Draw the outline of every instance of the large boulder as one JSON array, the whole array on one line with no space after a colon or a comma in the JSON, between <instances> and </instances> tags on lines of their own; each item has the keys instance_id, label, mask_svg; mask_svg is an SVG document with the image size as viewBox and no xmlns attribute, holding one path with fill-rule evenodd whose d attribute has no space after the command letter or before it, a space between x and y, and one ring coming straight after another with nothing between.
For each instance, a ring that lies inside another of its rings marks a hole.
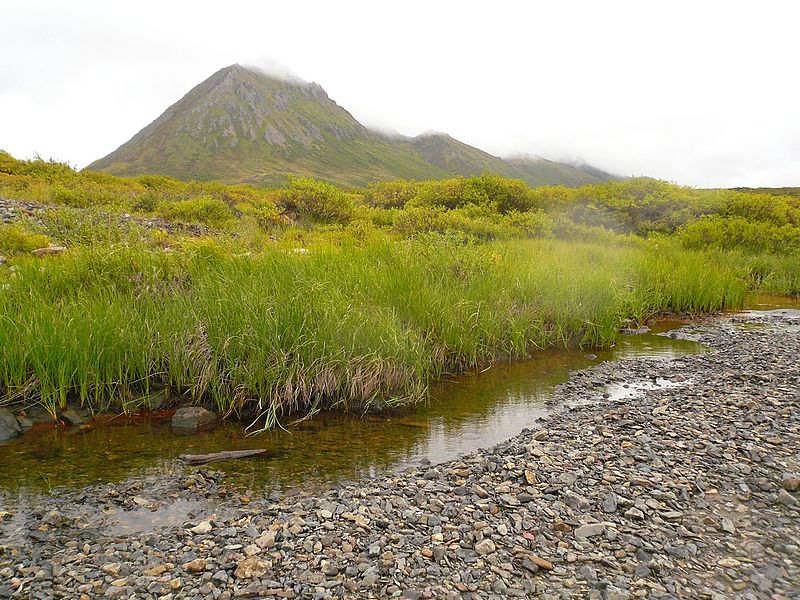
<instances>
[{"instance_id":1,"label":"large boulder","mask_svg":"<svg viewBox=\"0 0 800 600\"><path fill-rule=\"evenodd\" d=\"M22 432L22 428L15 415L9 410L5 408L0 408L0 443L14 438Z\"/></svg>"},{"instance_id":2,"label":"large boulder","mask_svg":"<svg viewBox=\"0 0 800 600\"><path fill-rule=\"evenodd\" d=\"M172 419L172 426L173 430L179 433L193 433L213 428L217 420L217 414L204 408L195 406L196 407L189 407L179 408L174 415Z\"/></svg>"}]
</instances>

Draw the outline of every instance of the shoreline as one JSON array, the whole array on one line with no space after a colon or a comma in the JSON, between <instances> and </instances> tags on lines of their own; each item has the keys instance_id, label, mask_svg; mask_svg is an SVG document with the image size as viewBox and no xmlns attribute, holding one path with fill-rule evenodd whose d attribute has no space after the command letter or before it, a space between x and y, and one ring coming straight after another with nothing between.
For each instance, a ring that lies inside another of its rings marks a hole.
<instances>
[{"instance_id":1,"label":"shoreline","mask_svg":"<svg viewBox=\"0 0 800 600\"><path fill-rule=\"evenodd\" d=\"M728 316L677 330L712 347L709 353L672 359L623 359L578 371L556 389L552 402L565 407L546 417L536 430L525 430L508 441L439 465L426 465L313 493L246 497L225 489L225 480L212 470L190 469L117 485L101 485L44 498L48 501L2 518L0 541L0 595L39 597L138 597L151 598L318 597L500 598L511 597L671 598L678 597L787 597L800 591L800 504L790 489L800 467L800 334L793 330L800 320L748 314ZM135 513L157 523L159 510L181 503L184 520L153 531L112 531L102 522L112 514ZM660 379L680 385L641 390L631 398L602 398L609 384ZM741 327L737 323L764 323L767 328Z\"/></svg>"}]
</instances>

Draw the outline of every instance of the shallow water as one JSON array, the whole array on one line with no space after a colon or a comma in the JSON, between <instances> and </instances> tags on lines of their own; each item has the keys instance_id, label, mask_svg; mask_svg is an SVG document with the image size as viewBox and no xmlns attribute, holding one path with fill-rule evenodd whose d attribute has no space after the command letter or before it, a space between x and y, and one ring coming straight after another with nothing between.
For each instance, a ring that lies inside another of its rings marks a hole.
<instances>
[{"instance_id":1,"label":"shallow water","mask_svg":"<svg viewBox=\"0 0 800 600\"><path fill-rule=\"evenodd\" d=\"M168 419L133 420L115 419L83 432L74 428L32 432L0 447L0 487L6 494L21 495L65 487L72 488L99 482L115 482L154 471L169 470L179 455L249 448L266 448L271 451L265 456L213 463L213 467L227 472L226 481L242 490L304 488L372 474L427 459L435 463L504 441L546 414L545 402L556 385L566 380L570 372L602 361L628 357L674 357L703 350L699 344L652 333L622 337L613 349L597 352L597 356L581 351L543 351L529 361L497 365L481 373L452 377L432 385L430 404L402 414L378 416L323 415L288 428L248 437L240 423L225 422L212 431L192 436L173 435ZM664 332L684 323L662 321L654 330Z\"/></svg>"}]
</instances>

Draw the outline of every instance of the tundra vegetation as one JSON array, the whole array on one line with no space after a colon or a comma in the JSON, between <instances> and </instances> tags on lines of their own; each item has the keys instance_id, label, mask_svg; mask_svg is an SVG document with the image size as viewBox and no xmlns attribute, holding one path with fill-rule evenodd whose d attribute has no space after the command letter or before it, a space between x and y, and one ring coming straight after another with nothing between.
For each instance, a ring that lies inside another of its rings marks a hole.
<instances>
[{"instance_id":1,"label":"tundra vegetation","mask_svg":"<svg viewBox=\"0 0 800 600\"><path fill-rule=\"evenodd\" d=\"M756 291L800 295L800 196L796 190L698 190L644 178L573 188L554 186L532 188L521 181L490 175L435 181L389 181L351 190L311 179L292 179L284 189L173 180L162 176L117 177L44 160L22 161L0 152L0 195L15 216L0 227L0 403L15 406L43 405L54 416L70 401L94 410L138 410L151 393L167 388L176 402L213 404L221 413L261 417L260 425L271 427L290 414L307 415L326 408L359 412L423 401L430 380L443 374L481 368L495 361L522 359L541 349L558 346L594 347L612 344L622 327L672 313L696 314L741 306L746 293ZM31 251L51 244L67 247L62 254L36 258Z\"/></svg>"}]
</instances>

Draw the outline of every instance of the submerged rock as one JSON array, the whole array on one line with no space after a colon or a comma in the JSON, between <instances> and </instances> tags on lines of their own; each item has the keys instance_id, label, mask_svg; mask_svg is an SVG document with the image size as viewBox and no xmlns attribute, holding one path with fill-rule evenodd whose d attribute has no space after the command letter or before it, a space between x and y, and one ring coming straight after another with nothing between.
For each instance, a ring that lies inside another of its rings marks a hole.
<instances>
[{"instance_id":1,"label":"submerged rock","mask_svg":"<svg viewBox=\"0 0 800 600\"><path fill-rule=\"evenodd\" d=\"M217 420L217 414L204 408L196 407L185 407L177 410L172 419L172 427L174 431L181 433L193 433L209 429L213 427Z\"/></svg>"},{"instance_id":2,"label":"submerged rock","mask_svg":"<svg viewBox=\"0 0 800 600\"><path fill-rule=\"evenodd\" d=\"M0 442L9 440L17 436L22 432L22 428L15 415L9 410L5 408L0 408Z\"/></svg>"},{"instance_id":3,"label":"submerged rock","mask_svg":"<svg viewBox=\"0 0 800 600\"><path fill-rule=\"evenodd\" d=\"M82 425L88 420L86 411L79 407L69 406L61 413L61 418L65 421L74 426Z\"/></svg>"}]
</instances>

